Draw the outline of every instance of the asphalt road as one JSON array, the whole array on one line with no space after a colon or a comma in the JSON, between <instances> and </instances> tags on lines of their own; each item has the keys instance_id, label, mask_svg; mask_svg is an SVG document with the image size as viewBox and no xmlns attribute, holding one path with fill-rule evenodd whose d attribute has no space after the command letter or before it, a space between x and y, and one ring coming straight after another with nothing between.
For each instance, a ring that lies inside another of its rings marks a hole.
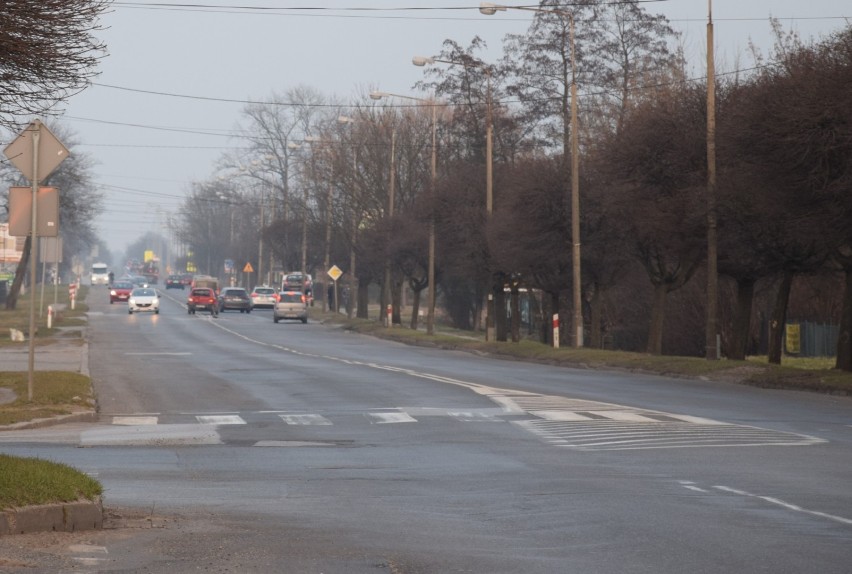
<instances>
[{"instance_id":1,"label":"asphalt road","mask_svg":"<svg viewBox=\"0 0 852 574\"><path fill-rule=\"evenodd\" d=\"M852 399L659 377L565 369L406 346L346 332L313 322L272 323L271 311L190 316L182 306L182 292L166 291L160 315L127 315L125 307L98 300L96 289L90 294L89 365L99 399L100 422L24 431L0 438L0 452L59 460L96 476L105 486L110 529L99 532L33 535L0 538L0 572L97 572L514 573L851 572L852 552Z\"/></svg>"}]
</instances>

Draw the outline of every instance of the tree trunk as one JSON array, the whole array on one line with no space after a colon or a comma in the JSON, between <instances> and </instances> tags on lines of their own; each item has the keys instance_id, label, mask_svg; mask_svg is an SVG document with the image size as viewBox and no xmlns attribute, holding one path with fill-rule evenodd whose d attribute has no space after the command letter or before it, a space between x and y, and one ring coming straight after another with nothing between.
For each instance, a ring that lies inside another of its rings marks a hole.
<instances>
[{"instance_id":1,"label":"tree trunk","mask_svg":"<svg viewBox=\"0 0 852 574\"><path fill-rule=\"evenodd\" d=\"M852 268L845 269L845 284L841 318L839 332L836 363L835 368L852 373Z\"/></svg>"},{"instance_id":2,"label":"tree trunk","mask_svg":"<svg viewBox=\"0 0 852 574\"><path fill-rule=\"evenodd\" d=\"M411 315L410 328L417 331L419 318L419 313L422 289L413 290L412 312Z\"/></svg>"},{"instance_id":3,"label":"tree trunk","mask_svg":"<svg viewBox=\"0 0 852 574\"><path fill-rule=\"evenodd\" d=\"M508 322L505 290L500 286L495 285L494 290L495 314L496 340L505 342L508 338Z\"/></svg>"},{"instance_id":4,"label":"tree trunk","mask_svg":"<svg viewBox=\"0 0 852 574\"><path fill-rule=\"evenodd\" d=\"M747 351L750 330L751 312L753 303L755 279L737 279L737 298L734 311L732 330L730 337L730 346L727 352L727 358L734 360L745 360Z\"/></svg>"},{"instance_id":5,"label":"tree trunk","mask_svg":"<svg viewBox=\"0 0 852 574\"><path fill-rule=\"evenodd\" d=\"M781 363L784 332L786 324L786 314L793 278L793 272L785 271L780 284L776 298L775 305L770 320L769 348L768 349L768 362L772 364L780 364Z\"/></svg>"},{"instance_id":6,"label":"tree trunk","mask_svg":"<svg viewBox=\"0 0 852 574\"><path fill-rule=\"evenodd\" d=\"M512 342L517 343L520 341L520 328L521 324L520 309L520 295L518 287L513 287L511 291L511 334Z\"/></svg>"},{"instance_id":7,"label":"tree trunk","mask_svg":"<svg viewBox=\"0 0 852 574\"><path fill-rule=\"evenodd\" d=\"M401 325L402 287L402 283L399 281L392 281L391 286L392 321L392 323Z\"/></svg>"},{"instance_id":8,"label":"tree trunk","mask_svg":"<svg viewBox=\"0 0 852 574\"><path fill-rule=\"evenodd\" d=\"M655 285L650 327L647 345L647 352L654 355L662 355L662 345L663 329L665 317L665 309L668 292L668 285L664 283Z\"/></svg>"},{"instance_id":9,"label":"tree trunk","mask_svg":"<svg viewBox=\"0 0 852 574\"><path fill-rule=\"evenodd\" d=\"M23 283L30 257L32 239L29 235L25 241L20 262L19 262L13 282L7 295L5 306L6 310L15 310L17 302ZM32 288L34 288L34 280L31 279Z\"/></svg>"},{"instance_id":10,"label":"tree trunk","mask_svg":"<svg viewBox=\"0 0 852 574\"><path fill-rule=\"evenodd\" d=\"M604 347L602 339L603 300L601 290L598 284L594 284L593 289L592 298L590 302L590 319L591 323L590 330L590 347L594 349L601 349Z\"/></svg>"},{"instance_id":11,"label":"tree trunk","mask_svg":"<svg viewBox=\"0 0 852 574\"><path fill-rule=\"evenodd\" d=\"M369 319L369 313L368 309L369 301L369 295L368 290L369 284L369 280L358 278L357 301L357 318L362 319Z\"/></svg>"}]
</instances>

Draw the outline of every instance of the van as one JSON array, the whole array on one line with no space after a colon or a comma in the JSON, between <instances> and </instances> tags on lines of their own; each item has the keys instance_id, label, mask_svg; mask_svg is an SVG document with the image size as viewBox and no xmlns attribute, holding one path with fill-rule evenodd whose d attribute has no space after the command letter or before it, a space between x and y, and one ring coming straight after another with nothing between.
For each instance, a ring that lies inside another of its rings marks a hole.
<instances>
[{"instance_id":1,"label":"van","mask_svg":"<svg viewBox=\"0 0 852 574\"><path fill-rule=\"evenodd\" d=\"M217 278L207 275L194 275L190 287L191 289L202 288L208 288L213 290L217 296L219 292L219 282Z\"/></svg>"},{"instance_id":2,"label":"van","mask_svg":"<svg viewBox=\"0 0 852 574\"><path fill-rule=\"evenodd\" d=\"M91 285L109 285L109 273L107 264L103 263L93 263L91 271Z\"/></svg>"}]
</instances>

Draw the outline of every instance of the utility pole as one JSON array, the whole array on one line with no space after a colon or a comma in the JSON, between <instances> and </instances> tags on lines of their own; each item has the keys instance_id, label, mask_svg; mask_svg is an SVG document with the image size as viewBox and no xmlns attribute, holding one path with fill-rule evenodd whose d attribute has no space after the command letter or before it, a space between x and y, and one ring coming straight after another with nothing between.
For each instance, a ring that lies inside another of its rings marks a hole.
<instances>
[{"instance_id":1,"label":"utility pole","mask_svg":"<svg viewBox=\"0 0 852 574\"><path fill-rule=\"evenodd\" d=\"M707 188L707 281L706 360L717 360L719 357L717 341L717 316L718 294L717 243L716 180L716 151L715 134L716 130L715 111L715 79L714 44L712 14L712 0L708 0L707 51L707 166L708 173Z\"/></svg>"}]
</instances>

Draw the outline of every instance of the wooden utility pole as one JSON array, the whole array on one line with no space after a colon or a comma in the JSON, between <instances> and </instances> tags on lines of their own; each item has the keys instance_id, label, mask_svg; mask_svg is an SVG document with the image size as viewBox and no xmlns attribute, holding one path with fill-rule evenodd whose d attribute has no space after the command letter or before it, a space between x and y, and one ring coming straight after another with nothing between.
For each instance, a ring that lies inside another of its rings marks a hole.
<instances>
[{"instance_id":1,"label":"wooden utility pole","mask_svg":"<svg viewBox=\"0 0 852 574\"><path fill-rule=\"evenodd\" d=\"M716 131L715 110L715 79L714 46L712 14L712 0L708 0L707 51L707 167L708 174L707 187L707 281L706 356L707 360L715 360L719 358L717 340L718 271L717 266L717 235L716 184L716 148L715 135Z\"/></svg>"}]
</instances>

